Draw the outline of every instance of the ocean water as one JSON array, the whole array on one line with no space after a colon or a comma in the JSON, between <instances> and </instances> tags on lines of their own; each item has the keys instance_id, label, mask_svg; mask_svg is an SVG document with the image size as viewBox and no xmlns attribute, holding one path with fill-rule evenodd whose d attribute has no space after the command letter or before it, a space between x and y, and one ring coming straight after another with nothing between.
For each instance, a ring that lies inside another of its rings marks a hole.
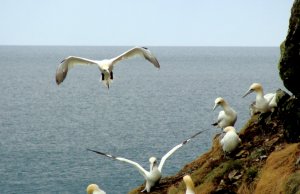
<instances>
[{"instance_id":1,"label":"ocean water","mask_svg":"<svg viewBox=\"0 0 300 194\"><path fill-rule=\"evenodd\" d=\"M184 165L210 149L212 139L220 130L211 126L221 109L212 111L215 98L221 96L239 113L236 127L238 131L249 118L248 106L255 98L254 93L242 99L243 94L247 91L251 83L256 82L262 83L266 92L273 92L279 88L284 89L278 74L277 64L279 59L279 48L265 47L149 47L161 64L161 70L154 69L153 65L142 59L136 58L122 62L116 65L114 73L114 80L109 91L99 82L100 74L96 67L76 67L69 72L65 81L58 87L55 82L55 72L58 65L64 57L72 55L95 59L110 58L120 54L131 47L76 47L0 46L0 193L60 193L64 194L84 193L88 184L96 183L108 193L116 194L125 193L145 182L137 170L130 165L88 152L86 148L94 149L133 160L141 164L145 169L149 169L148 157L155 156L159 159L174 146L200 130L212 129L200 135L174 153L166 162L163 171L164 176L170 176L179 171Z\"/></svg>"}]
</instances>

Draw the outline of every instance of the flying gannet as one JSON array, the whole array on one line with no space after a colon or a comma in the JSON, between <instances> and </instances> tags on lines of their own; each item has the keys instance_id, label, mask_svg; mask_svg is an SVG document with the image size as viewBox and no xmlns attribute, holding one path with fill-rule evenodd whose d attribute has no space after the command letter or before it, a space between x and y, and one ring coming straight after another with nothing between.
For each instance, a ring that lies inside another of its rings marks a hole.
<instances>
[{"instance_id":1,"label":"flying gannet","mask_svg":"<svg viewBox=\"0 0 300 194\"><path fill-rule=\"evenodd\" d=\"M269 93L265 95L264 94L262 85L258 83L253 83L250 87L248 91L245 93L243 97L244 97L253 92L256 92L256 100L251 106L250 112L252 116L253 115L259 112L261 113L272 112L277 105L276 100L276 93Z\"/></svg>"},{"instance_id":2,"label":"flying gannet","mask_svg":"<svg viewBox=\"0 0 300 194\"><path fill-rule=\"evenodd\" d=\"M186 186L186 190L185 194L195 194L196 192L195 193L195 188L194 183L189 175L185 175L183 178L183 180Z\"/></svg>"},{"instance_id":3,"label":"flying gannet","mask_svg":"<svg viewBox=\"0 0 300 194\"><path fill-rule=\"evenodd\" d=\"M116 63L117 63L123 60L131 58L136 56L140 56L143 57L154 65L155 67L160 68L160 65L158 61L152 53L147 48L143 47L135 47L114 58L110 59L105 59L100 61L98 60L93 60L85 58L73 56L70 56L66 58L61 62L56 71L56 81L57 85L58 85L63 82L67 75L68 71L72 68L77 65L97 65L101 73L101 76L100 81L102 81L107 87L109 89L110 84L113 79L113 69Z\"/></svg>"},{"instance_id":4,"label":"flying gannet","mask_svg":"<svg viewBox=\"0 0 300 194\"><path fill-rule=\"evenodd\" d=\"M108 154L94 150L88 149L86 150L91 151L104 156L117 160L128 163L134 166L144 178L146 182L146 185L142 192L146 191L149 192L152 187L157 183L158 183L162 176L162 169L165 162L175 151L190 141L190 140L198 135L203 132L208 130L209 129L198 132L194 135L188 139L179 144L174 147L168 152L163 156L159 164L157 163L157 159L154 157L150 157L149 161L150 163L150 170L148 171L144 169L141 165L136 162L133 161L122 157L118 157Z\"/></svg>"},{"instance_id":5,"label":"flying gannet","mask_svg":"<svg viewBox=\"0 0 300 194\"><path fill-rule=\"evenodd\" d=\"M237 114L235 110L229 106L229 105L223 98L219 97L215 99L215 104L213 108L214 111L218 106L220 106L224 109L221 111L220 111L216 122L211 125L216 126L219 128L223 129L228 126L234 126L235 123L237 119Z\"/></svg>"},{"instance_id":6,"label":"flying gannet","mask_svg":"<svg viewBox=\"0 0 300 194\"><path fill-rule=\"evenodd\" d=\"M87 190L86 188L87 194L106 194L106 192L100 189L98 185L96 184L90 184L89 186L88 184Z\"/></svg>"},{"instance_id":7,"label":"flying gannet","mask_svg":"<svg viewBox=\"0 0 300 194\"><path fill-rule=\"evenodd\" d=\"M226 127L222 130L226 133L224 136L220 141L220 143L224 152L226 153L230 153L236 149L238 146L240 142L241 144L241 139L239 137L236 133L236 131L234 127L230 126Z\"/></svg>"}]
</instances>

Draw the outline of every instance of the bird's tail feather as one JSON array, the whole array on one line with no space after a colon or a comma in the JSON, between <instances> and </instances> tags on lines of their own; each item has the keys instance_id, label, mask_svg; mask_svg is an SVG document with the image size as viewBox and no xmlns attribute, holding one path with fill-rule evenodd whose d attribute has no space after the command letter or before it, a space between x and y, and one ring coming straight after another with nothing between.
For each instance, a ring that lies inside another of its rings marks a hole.
<instances>
[{"instance_id":1,"label":"bird's tail feather","mask_svg":"<svg viewBox=\"0 0 300 194\"><path fill-rule=\"evenodd\" d=\"M110 79L106 79L108 80L101 80L104 86L105 86L109 89L112 82L112 80Z\"/></svg>"}]
</instances>

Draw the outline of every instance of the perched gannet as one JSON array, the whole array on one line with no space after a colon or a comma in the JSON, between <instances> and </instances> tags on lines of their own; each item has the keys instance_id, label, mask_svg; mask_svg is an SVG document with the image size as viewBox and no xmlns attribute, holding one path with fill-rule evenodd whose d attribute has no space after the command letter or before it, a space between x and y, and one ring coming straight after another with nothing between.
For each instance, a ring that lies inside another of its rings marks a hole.
<instances>
[{"instance_id":1,"label":"perched gannet","mask_svg":"<svg viewBox=\"0 0 300 194\"><path fill-rule=\"evenodd\" d=\"M150 171L146 171L141 165L136 162L133 161L125 158L113 156L112 155L97 151L89 149L86 150L91 151L104 156L117 160L128 163L134 166L144 178L146 182L146 186L142 192L146 191L149 192L152 187L161 179L162 175L162 169L165 162L167 158L168 158L178 149L190 141L190 140L198 135L203 132L208 130L204 130L197 133L188 139L179 144L174 147L168 152L163 156L158 166L157 159L154 157L150 157L149 161L150 163Z\"/></svg>"},{"instance_id":2,"label":"perched gannet","mask_svg":"<svg viewBox=\"0 0 300 194\"><path fill-rule=\"evenodd\" d=\"M56 82L58 85L62 82L63 82L67 75L68 71L69 70L76 65L97 65L100 71L102 76L100 80L101 81L109 88L110 84L113 79L113 69L115 64L123 60L131 58L135 56L141 56L143 57L154 65L155 67L160 68L160 66L158 61L155 57L147 48L143 47L135 47L114 58L110 59L105 59L100 61L98 60L93 60L74 56L70 56L66 58L61 62L56 71Z\"/></svg>"},{"instance_id":3,"label":"perched gannet","mask_svg":"<svg viewBox=\"0 0 300 194\"><path fill-rule=\"evenodd\" d=\"M106 194L106 192L100 189L97 184L90 184L89 186L88 184L87 190L86 188L87 194Z\"/></svg>"},{"instance_id":4,"label":"perched gannet","mask_svg":"<svg viewBox=\"0 0 300 194\"><path fill-rule=\"evenodd\" d=\"M183 180L186 186L186 193L184 194L193 194L197 193L195 191L194 183L189 175L185 175L183 178Z\"/></svg>"},{"instance_id":5,"label":"perched gannet","mask_svg":"<svg viewBox=\"0 0 300 194\"><path fill-rule=\"evenodd\" d=\"M236 149L237 148L239 143L241 143L241 139L239 137L236 133L236 131L234 127L230 126L227 127L222 130L226 133L224 136L220 141L220 143L222 146L222 148L225 153L229 153Z\"/></svg>"},{"instance_id":6,"label":"perched gannet","mask_svg":"<svg viewBox=\"0 0 300 194\"><path fill-rule=\"evenodd\" d=\"M215 104L213 108L214 111L216 108L216 107L220 106L224 109L221 111L220 110L218 117L217 122L216 122L211 125L217 126L217 127L222 129L228 126L234 126L235 123L237 119L237 114L235 110L229 106L229 105L223 98L219 97L215 99Z\"/></svg>"},{"instance_id":7,"label":"perched gannet","mask_svg":"<svg viewBox=\"0 0 300 194\"><path fill-rule=\"evenodd\" d=\"M258 83L253 83L250 87L248 91L245 93L243 97L244 97L253 92L255 92L257 93L256 97L256 101L251 105L251 115L252 115L259 112L262 113L273 111L276 106L277 108L276 97L276 93L269 93L265 95L264 94L262 85Z\"/></svg>"}]
</instances>

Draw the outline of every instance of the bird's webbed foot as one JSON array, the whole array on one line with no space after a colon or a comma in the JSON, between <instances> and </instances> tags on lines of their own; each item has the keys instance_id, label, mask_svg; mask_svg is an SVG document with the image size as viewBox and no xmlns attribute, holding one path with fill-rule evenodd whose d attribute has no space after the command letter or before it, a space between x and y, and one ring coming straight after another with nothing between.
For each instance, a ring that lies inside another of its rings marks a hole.
<instances>
[{"instance_id":1,"label":"bird's webbed foot","mask_svg":"<svg viewBox=\"0 0 300 194\"><path fill-rule=\"evenodd\" d=\"M111 70L110 75L110 79L113 80L113 72Z\"/></svg>"}]
</instances>

